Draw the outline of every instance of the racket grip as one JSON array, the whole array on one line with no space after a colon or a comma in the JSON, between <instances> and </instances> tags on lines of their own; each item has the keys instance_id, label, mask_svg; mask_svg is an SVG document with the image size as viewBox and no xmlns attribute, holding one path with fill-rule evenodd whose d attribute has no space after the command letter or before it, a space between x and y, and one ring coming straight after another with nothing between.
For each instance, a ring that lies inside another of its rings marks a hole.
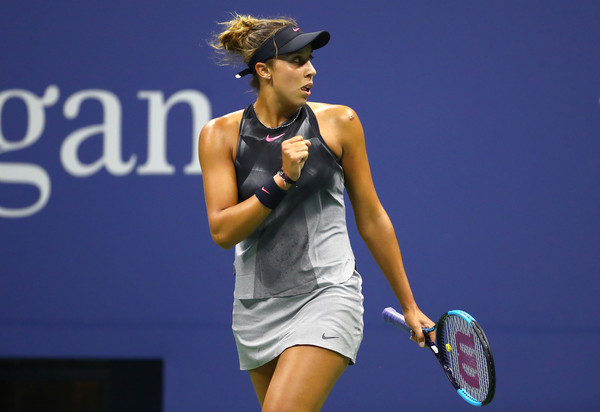
<instances>
[{"instance_id":1,"label":"racket grip","mask_svg":"<svg viewBox=\"0 0 600 412\"><path fill-rule=\"evenodd\" d=\"M392 307L388 307L383 310L382 315L384 321L393 325L397 327L410 334L411 333L411 329L407 324L403 315L399 313Z\"/></svg>"}]
</instances>

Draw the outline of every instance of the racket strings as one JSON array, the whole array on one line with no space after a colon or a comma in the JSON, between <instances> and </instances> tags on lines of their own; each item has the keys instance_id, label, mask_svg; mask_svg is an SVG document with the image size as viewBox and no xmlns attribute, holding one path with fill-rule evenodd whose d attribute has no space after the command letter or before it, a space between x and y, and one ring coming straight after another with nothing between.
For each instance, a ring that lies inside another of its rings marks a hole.
<instances>
[{"instance_id":1,"label":"racket strings","mask_svg":"<svg viewBox=\"0 0 600 412\"><path fill-rule=\"evenodd\" d=\"M453 372L455 380L461 388L478 401L484 401L488 395L488 391L490 386L486 352L477 334L473 328L466 320L459 316L449 315L445 320L442 330L442 343L441 348Z\"/></svg>"}]
</instances>

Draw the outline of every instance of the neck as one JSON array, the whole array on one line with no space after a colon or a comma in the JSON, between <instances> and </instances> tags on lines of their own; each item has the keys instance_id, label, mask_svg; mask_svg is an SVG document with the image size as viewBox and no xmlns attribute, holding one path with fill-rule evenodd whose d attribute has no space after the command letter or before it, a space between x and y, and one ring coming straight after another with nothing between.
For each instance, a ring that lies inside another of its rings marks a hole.
<instances>
[{"instance_id":1,"label":"neck","mask_svg":"<svg viewBox=\"0 0 600 412\"><path fill-rule=\"evenodd\" d=\"M283 105L274 98L269 99L260 94L259 95L256 102L254 105L255 112L262 124L268 127L274 128L282 125L289 118L297 112L301 108L296 106L287 106Z\"/></svg>"}]
</instances>

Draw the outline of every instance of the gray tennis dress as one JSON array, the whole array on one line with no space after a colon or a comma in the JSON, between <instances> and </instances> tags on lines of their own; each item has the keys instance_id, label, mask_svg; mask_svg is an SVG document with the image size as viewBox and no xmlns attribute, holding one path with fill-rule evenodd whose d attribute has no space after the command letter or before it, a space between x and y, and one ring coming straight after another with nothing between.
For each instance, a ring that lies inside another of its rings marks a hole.
<instances>
[{"instance_id":1,"label":"gray tennis dress","mask_svg":"<svg viewBox=\"0 0 600 412\"><path fill-rule=\"evenodd\" d=\"M253 233L235 247L235 283L233 317L233 329L240 361L240 368L244 370L253 369L264 364L278 356L287 348L297 345L314 345L335 351L349 358L353 364L363 336L363 298L361 290L362 280L357 271L346 227L344 197L344 177L341 165L321 136L315 115L308 105L303 107L279 128L267 128L259 122L252 105L245 109L241 123L235 164L240 202L249 198L281 168L281 142L298 135L311 142L308 157L296 186L290 189L283 200Z\"/></svg>"}]
</instances>

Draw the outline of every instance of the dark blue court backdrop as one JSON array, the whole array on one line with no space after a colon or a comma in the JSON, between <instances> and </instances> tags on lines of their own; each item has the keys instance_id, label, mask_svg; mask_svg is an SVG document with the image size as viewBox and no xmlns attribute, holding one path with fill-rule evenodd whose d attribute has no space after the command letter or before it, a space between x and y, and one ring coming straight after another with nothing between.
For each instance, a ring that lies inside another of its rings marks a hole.
<instances>
[{"instance_id":1,"label":"dark blue court backdrop","mask_svg":"<svg viewBox=\"0 0 600 412\"><path fill-rule=\"evenodd\" d=\"M291 14L305 31L328 29L333 36L329 46L315 53L316 80L312 100L353 106L363 123L376 188L395 225L414 292L422 309L433 318L454 307L474 313L486 330L497 362L498 394L487 410L590 410L597 407L598 323L600 253L600 3L596 1L279 1L2 1L0 10L0 357L45 358L164 358L164 408L165 412L258 410L247 374L239 371L230 325L233 283L231 253L212 244L207 227L202 180L195 153L196 135L206 120L244 107L255 98L246 81L233 78L237 68L217 66L206 40L230 11L267 16ZM357 365L349 368L328 400L325 411L377 411L416 410L426 406L440 410L471 409L453 393L432 357L379 319L382 308L396 303L383 277L356 232L349 207L351 236L364 282L366 330Z\"/></svg>"}]
</instances>

